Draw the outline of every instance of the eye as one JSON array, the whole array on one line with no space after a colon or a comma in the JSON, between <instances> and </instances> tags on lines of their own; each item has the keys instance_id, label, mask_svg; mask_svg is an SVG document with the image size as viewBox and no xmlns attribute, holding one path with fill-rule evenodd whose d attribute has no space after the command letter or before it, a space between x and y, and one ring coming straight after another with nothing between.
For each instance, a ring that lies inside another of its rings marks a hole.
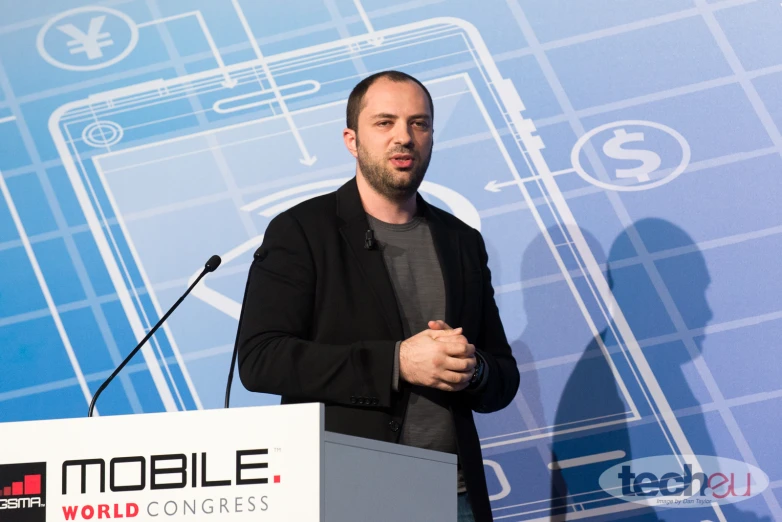
<instances>
[{"instance_id":1,"label":"eye","mask_svg":"<svg viewBox=\"0 0 782 522\"><path fill-rule=\"evenodd\" d=\"M415 127L416 126L420 129L425 130L429 128L429 126L428 122L424 121L418 121L414 122Z\"/></svg>"},{"instance_id":2,"label":"eye","mask_svg":"<svg viewBox=\"0 0 782 522\"><path fill-rule=\"evenodd\" d=\"M387 126L391 124L391 122L386 120L385 120L377 122L377 125L382 127L383 126Z\"/></svg>"}]
</instances>

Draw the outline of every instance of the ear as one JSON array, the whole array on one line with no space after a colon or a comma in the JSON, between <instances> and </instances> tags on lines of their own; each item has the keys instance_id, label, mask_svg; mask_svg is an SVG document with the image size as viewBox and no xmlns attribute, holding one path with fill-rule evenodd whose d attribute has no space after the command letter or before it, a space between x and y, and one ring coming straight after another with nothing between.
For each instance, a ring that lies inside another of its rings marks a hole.
<instances>
[{"instance_id":1,"label":"ear","mask_svg":"<svg viewBox=\"0 0 782 522\"><path fill-rule=\"evenodd\" d=\"M357 136L356 132L346 127L343 131L343 138L345 145L348 150L353 156L356 159L358 155L357 148Z\"/></svg>"}]
</instances>

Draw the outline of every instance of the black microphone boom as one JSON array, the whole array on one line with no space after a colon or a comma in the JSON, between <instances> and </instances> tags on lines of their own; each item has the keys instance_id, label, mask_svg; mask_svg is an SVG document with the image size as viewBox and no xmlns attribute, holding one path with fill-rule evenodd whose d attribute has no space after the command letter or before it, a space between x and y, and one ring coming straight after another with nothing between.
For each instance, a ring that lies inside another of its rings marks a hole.
<instances>
[{"instance_id":1,"label":"black microphone boom","mask_svg":"<svg viewBox=\"0 0 782 522\"><path fill-rule=\"evenodd\" d=\"M236 368L239 348L239 332L241 332L242 319L240 315L237 331L228 374L224 402L224 408L228 409L230 406L230 402L231 390L235 368ZM242 303L242 310L244 310L250 283L250 279L248 276ZM255 259L262 259L259 249L254 256Z\"/></svg>"},{"instance_id":2,"label":"black microphone boom","mask_svg":"<svg viewBox=\"0 0 782 522\"><path fill-rule=\"evenodd\" d=\"M191 291L206 274L215 271L221 263L221 258L217 255L213 255L206 263L203 270L195 280L184 293L130 353L104 382L103 382L94 395L89 406L88 417L92 417L95 405L99 396L104 390L137 353L187 296Z\"/></svg>"}]
</instances>

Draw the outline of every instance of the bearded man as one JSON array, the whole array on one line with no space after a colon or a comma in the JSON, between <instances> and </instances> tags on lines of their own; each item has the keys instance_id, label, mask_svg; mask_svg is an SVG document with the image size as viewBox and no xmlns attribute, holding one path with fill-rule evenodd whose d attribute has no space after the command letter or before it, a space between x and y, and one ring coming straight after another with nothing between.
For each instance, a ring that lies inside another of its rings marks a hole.
<instances>
[{"instance_id":1,"label":"bearded man","mask_svg":"<svg viewBox=\"0 0 782 522\"><path fill-rule=\"evenodd\" d=\"M347 128L342 132L345 145L356 160L356 176L332 193L310 199L276 216L269 224L250 270L237 338L240 377L247 390L282 395L281 403L324 402L326 429L330 431L457 454L459 520L491 521L492 517L473 412L488 413L502 409L514 399L519 383L519 373L495 304L487 253L481 234L447 212L425 202L418 192L432 155L434 106L430 93L419 80L398 71L384 71L365 78L351 92L347 106Z\"/></svg>"}]
</instances>

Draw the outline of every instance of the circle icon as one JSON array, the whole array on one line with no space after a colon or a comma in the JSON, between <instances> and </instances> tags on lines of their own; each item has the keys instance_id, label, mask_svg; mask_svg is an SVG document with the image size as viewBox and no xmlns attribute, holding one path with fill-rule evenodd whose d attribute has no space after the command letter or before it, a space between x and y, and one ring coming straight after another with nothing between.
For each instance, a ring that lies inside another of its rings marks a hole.
<instances>
[{"instance_id":1,"label":"circle icon","mask_svg":"<svg viewBox=\"0 0 782 522\"><path fill-rule=\"evenodd\" d=\"M581 136L572 149L571 160L575 172L584 180L594 185L608 190L621 191L637 191L655 188L670 182L686 170L691 158L691 149L685 138L677 131L665 125L654 122L641 120L623 120L602 125L593 129ZM607 169L609 180L601 179L586 170L581 161L581 153L588 143L594 145L611 164ZM670 151L675 147L680 149L681 158L676 166L661 170L664 161L658 152Z\"/></svg>"},{"instance_id":2,"label":"circle icon","mask_svg":"<svg viewBox=\"0 0 782 522\"><path fill-rule=\"evenodd\" d=\"M120 125L112 121L97 121L86 126L82 132L82 138L84 142L91 146L96 148L112 146L117 143L122 139L124 132Z\"/></svg>"},{"instance_id":3,"label":"circle icon","mask_svg":"<svg viewBox=\"0 0 782 522\"><path fill-rule=\"evenodd\" d=\"M241 207L240 210L247 212L255 212L267 218L271 218L303 201L332 191L347 182L350 178L333 178L287 188L272 194L264 196ZM423 180L419 189L422 193L436 198L449 207L454 215L477 230L481 231L481 220L478 211L470 201L458 192L443 185ZM241 311L241 294L230 296L210 288L206 281L193 289L193 295L219 311L237 320ZM260 234L220 255L224 266L251 251L256 249L262 244L264 235ZM189 285L198 278L202 270L200 266L189 279Z\"/></svg>"},{"instance_id":4,"label":"circle icon","mask_svg":"<svg viewBox=\"0 0 782 522\"><path fill-rule=\"evenodd\" d=\"M111 8L99 6L86 6L65 11L48 20L38 33L36 41L37 50L43 59L50 64L61 69L73 71L92 71L108 67L122 60L132 52L138 42L138 26L127 14Z\"/></svg>"}]
</instances>

